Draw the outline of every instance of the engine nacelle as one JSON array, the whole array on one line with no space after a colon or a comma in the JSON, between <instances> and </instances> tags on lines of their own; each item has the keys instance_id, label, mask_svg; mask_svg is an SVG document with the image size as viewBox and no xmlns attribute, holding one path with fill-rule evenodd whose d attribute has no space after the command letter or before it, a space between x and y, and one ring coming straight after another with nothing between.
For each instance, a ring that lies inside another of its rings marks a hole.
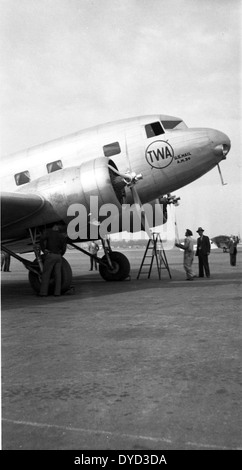
<instances>
[{"instance_id":1,"label":"engine nacelle","mask_svg":"<svg viewBox=\"0 0 242 470\"><path fill-rule=\"evenodd\" d=\"M102 157L82 163L80 166L72 167L51 173L36 180L21 188L18 192L40 195L44 200L44 204L40 211L31 216L31 221L27 219L21 223L21 229L25 228L49 224L61 219L67 222L69 221L67 213L71 205L76 204L85 207L87 214L93 211L93 207L95 203L95 213L93 217L98 219L100 207L106 204L113 204L120 212L124 193L124 188L126 185L122 178L112 171L111 167L118 170L113 161L104 157Z\"/></svg>"},{"instance_id":2,"label":"engine nacelle","mask_svg":"<svg viewBox=\"0 0 242 470\"><path fill-rule=\"evenodd\" d=\"M98 211L103 204L113 204L121 208L121 192L119 188L116 188L115 182L117 177L110 169L108 165L114 166L113 162L104 158L97 158L97 159L85 162L81 166L69 168L56 172L51 175L48 188L38 188L42 195L50 202L56 213L65 221L68 208L73 204L81 204L86 207L87 211L90 212L90 198L97 198ZM125 183L122 184L124 189Z\"/></svg>"}]
</instances>

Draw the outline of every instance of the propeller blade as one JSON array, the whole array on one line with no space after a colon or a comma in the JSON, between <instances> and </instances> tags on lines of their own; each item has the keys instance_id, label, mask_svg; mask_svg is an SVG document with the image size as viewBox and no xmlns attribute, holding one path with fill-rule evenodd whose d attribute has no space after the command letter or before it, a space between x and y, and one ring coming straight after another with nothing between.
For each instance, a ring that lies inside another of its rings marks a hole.
<instances>
[{"instance_id":1,"label":"propeller blade","mask_svg":"<svg viewBox=\"0 0 242 470\"><path fill-rule=\"evenodd\" d=\"M128 170L125 174L121 173L110 165L108 165L108 168L113 172L122 177L125 183L130 189L133 199L136 210L136 212L140 219L145 232L146 232L149 238L152 238L152 234L150 226L146 215L144 209L142 212L142 204L135 186L136 183L143 178L142 174L138 174L138 175L134 172Z\"/></svg>"},{"instance_id":2,"label":"propeller blade","mask_svg":"<svg viewBox=\"0 0 242 470\"><path fill-rule=\"evenodd\" d=\"M134 186L131 186L130 188L132 195L134 203L140 205L138 206L142 207L142 204L140 198L136 189Z\"/></svg>"},{"instance_id":3,"label":"propeller blade","mask_svg":"<svg viewBox=\"0 0 242 470\"><path fill-rule=\"evenodd\" d=\"M135 205L136 209L137 209L137 213L140 219L144 230L147 234L149 238L152 238L152 233L150 225L145 212L144 209L142 212L142 204L137 191L135 187L133 186L130 187L130 188ZM138 208L139 206L139 210Z\"/></svg>"}]
</instances>

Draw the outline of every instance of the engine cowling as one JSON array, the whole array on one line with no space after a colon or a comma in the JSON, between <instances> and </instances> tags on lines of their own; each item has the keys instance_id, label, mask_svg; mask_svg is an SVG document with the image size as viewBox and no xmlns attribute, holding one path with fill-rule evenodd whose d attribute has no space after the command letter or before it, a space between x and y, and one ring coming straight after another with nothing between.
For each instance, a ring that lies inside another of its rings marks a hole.
<instances>
[{"instance_id":1,"label":"engine cowling","mask_svg":"<svg viewBox=\"0 0 242 470\"><path fill-rule=\"evenodd\" d=\"M67 214L70 207L76 204L85 207L87 214L93 211L94 204L95 206L93 217L98 219L100 207L106 204L113 204L120 212L123 199L125 183L122 178L115 173L111 168L118 169L113 161L103 157L96 159L84 162L79 166L72 167L60 170L44 176L22 187L18 192L26 194L38 194L43 198L44 204L40 211L30 217L25 219L18 227L20 229L48 224L61 219L67 222L71 219Z\"/></svg>"},{"instance_id":2,"label":"engine cowling","mask_svg":"<svg viewBox=\"0 0 242 470\"><path fill-rule=\"evenodd\" d=\"M104 158L97 158L97 159L85 162L82 165L65 169L59 172L56 172L51 175L48 187L39 189L41 193L51 204L54 209L61 218L65 219L67 214L68 207L72 204L83 204L90 211L90 198L98 198L98 209L104 204L112 203L120 207L122 202L121 197L121 191L116 182L119 178L112 171L109 166L115 167L113 162ZM124 189L125 183L122 186Z\"/></svg>"}]
</instances>

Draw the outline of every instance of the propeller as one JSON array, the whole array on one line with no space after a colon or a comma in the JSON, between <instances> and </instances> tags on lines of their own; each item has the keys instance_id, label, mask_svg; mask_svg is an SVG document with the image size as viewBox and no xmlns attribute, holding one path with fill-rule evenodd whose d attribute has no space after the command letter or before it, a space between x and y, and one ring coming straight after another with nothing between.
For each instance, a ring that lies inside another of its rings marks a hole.
<instances>
[{"instance_id":1,"label":"propeller","mask_svg":"<svg viewBox=\"0 0 242 470\"><path fill-rule=\"evenodd\" d=\"M127 183L127 185L130 189L134 203L137 210L137 213L141 221L141 225L147 234L149 238L152 238L152 231L148 220L144 209L142 212L142 204L139 195L135 186L139 180L143 179L143 175L141 174L136 175L132 170L129 155L128 141L132 141L135 134L133 129L128 128L125 132L125 146L126 156L128 163L129 168L126 173L127 173L129 178L131 178L130 182Z\"/></svg>"},{"instance_id":2,"label":"propeller","mask_svg":"<svg viewBox=\"0 0 242 470\"><path fill-rule=\"evenodd\" d=\"M130 189L136 210L137 214L139 217L141 221L142 227L144 226L144 230L145 230L149 238L151 238L151 229L146 215L144 209L142 212L142 204L139 196L137 191L135 187L139 180L143 179L143 175L141 174L137 174L131 170L127 170L127 172L123 173L121 173L112 166L108 165L109 169L115 173L122 178L127 187Z\"/></svg>"}]
</instances>

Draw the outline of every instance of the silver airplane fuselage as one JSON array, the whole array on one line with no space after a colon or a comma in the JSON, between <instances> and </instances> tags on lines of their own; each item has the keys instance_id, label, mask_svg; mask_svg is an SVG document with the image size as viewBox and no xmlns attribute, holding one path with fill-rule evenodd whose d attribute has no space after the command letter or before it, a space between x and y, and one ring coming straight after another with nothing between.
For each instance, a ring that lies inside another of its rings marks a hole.
<instances>
[{"instance_id":1,"label":"silver airplane fuselage","mask_svg":"<svg viewBox=\"0 0 242 470\"><path fill-rule=\"evenodd\" d=\"M1 191L25 195L39 195L43 200L43 205L36 213L19 221L16 213L16 223L9 223L4 232L4 238L22 236L24 230L30 227L51 223L61 219L66 220L68 207L74 203L86 204L88 209L90 195L97 195L100 200L100 205L109 202L115 202L115 192L110 181L110 165L123 174L129 171L143 175L136 185L141 202L148 203L165 194L170 193L196 180L215 167L221 160L225 159L231 144L227 135L217 130L205 128L188 128L180 118L164 115L148 115L109 123L94 127L2 158L1 163ZM132 194L127 186L126 190L126 202L132 203Z\"/></svg>"}]
</instances>

